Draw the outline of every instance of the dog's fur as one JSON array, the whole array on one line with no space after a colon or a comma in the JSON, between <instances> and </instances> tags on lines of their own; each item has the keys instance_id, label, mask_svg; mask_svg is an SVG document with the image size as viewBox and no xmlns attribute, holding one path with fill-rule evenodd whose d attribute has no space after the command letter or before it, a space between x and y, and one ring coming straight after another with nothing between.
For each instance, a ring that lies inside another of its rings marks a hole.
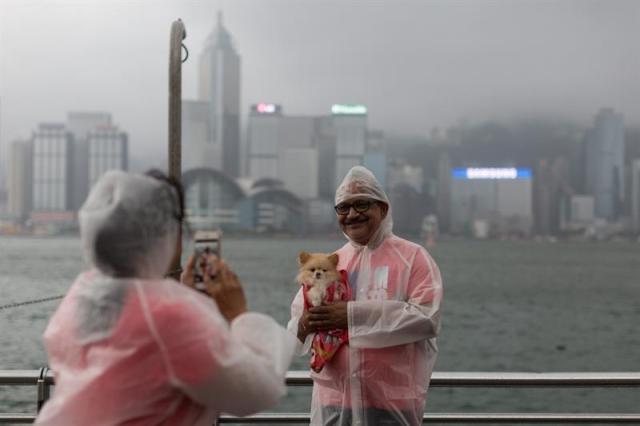
<instances>
[{"instance_id":1,"label":"dog's fur","mask_svg":"<svg viewBox=\"0 0 640 426\"><path fill-rule=\"evenodd\" d=\"M339 275L337 268L339 257L337 253L330 254L318 253L310 253L303 251L298 256L298 262L300 266L300 270L296 279L299 284L304 284L310 287L308 294L309 300L313 307L320 306L326 298L327 289L329 285L339 279Z\"/></svg>"}]
</instances>

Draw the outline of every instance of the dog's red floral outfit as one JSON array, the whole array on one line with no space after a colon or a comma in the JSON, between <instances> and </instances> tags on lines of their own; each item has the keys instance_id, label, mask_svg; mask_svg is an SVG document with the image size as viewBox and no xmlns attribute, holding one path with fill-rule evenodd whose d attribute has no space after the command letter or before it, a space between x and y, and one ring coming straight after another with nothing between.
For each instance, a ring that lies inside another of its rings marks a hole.
<instances>
[{"instance_id":1,"label":"dog's red floral outfit","mask_svg":"<svg viewBox=\"0 0 640 426\"><path fill-rule=\"evenodd\" d=\"M348 331L345 329L335 329L333 330L316 332L313 337L311 348L311 356L310 365L312 370L316 372L320 372L326 363L330 361L342 345L348 342ZM348 283L347 274L345 270L339 270L340 280L332 282L327 289L326 298L323 303L330 304L340 301L347 301L351 300L351 292ZM302 287L304 299L304 309L307 310L312 307L308 296L308 292L311 286L303 283Z\"/></svg>"}]
</instances>

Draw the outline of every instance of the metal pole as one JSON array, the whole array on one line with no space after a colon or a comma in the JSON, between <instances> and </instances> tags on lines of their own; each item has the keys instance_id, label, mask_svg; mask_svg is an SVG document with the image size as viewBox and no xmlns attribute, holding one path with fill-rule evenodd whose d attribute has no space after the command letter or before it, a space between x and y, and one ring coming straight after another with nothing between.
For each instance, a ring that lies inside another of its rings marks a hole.
<instances>
[{"instance_id":1,"label":"metal pole","mask_svg":"<svg viewBox=\"0 0 640 426\"><path fill-rule=\"evenodd\" d=\"M39 371L37 382L36 384L37 388L37 412L41 412L40 411L50 396L50 391L48 382L47 384L48 367L42 367Z\"/></svg>"},{"instance_id":2,"label":"metal pole","mask_svg":"<svg viewBox=\"0 0 640 426\"><path fill-rule=\"evenodd\" d=\"M179 19L172 23L170 38L169 75L169 121L168 166L168 170L169 176L181 182L181 123L182 119L181 112L181 75L182 53L182 42L186 37L186 31L182 21ZM179 247L180 253L175 257L174 262L171 266L170 276L179 281L182 269L180 265L181 249L181 243Z\"/></svg>"}]
</instances>

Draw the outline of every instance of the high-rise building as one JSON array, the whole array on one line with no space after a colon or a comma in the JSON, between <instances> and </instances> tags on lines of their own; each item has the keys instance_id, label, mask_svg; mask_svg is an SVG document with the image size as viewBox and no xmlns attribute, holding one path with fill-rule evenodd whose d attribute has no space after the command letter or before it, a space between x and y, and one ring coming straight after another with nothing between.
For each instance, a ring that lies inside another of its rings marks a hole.
<instances>
[{"instance_id":1,"label":"high-rise building","mask_svg":"<svg viewBox=\"0 0 640 426\"><path fill-rule=\"evenodd\" d=\"M468 233L480 224L487 227L491 233L500 234L518 233L528 235L531 231L533 219L532 208L532 174L529 168L498 167L496 168L453 168L451 175L451 196L450 221L451 231L455 233Z\"/></svg>"},{"instance_id":2,"label":"high-rise building","mask_svg":"<svg viewBox=\"0 0 640 426\"><path fill-rule=\"evenodd\" d=\"M318 153L316 148L308 148L290 148L284 151L282 158L282 180L286 189L290 191L302 200L318 199Z\"/></svg>"},{"instance_id":3,"label":"high-rise building","mask_svg":"<svg viewBox=\"0 0 640 426\"><path fill-rule=\"evenodd\" d=\"M128 141L127 134L121 131L116 126L107 126L103 127L97 127L88 133L87 139L88 151L88 157L89 185L93 186L96 182L106 171L113 170L121 170L126 171L128 168Z\"/></svg>"},{"instance_id":4,"label":"high-rise building","mask_svg":"<svg viewBox=\"0 0 640 426\"><path fill-rule=\"evenodd\" d=\"M383 188L387 188L387 176L388 172L387 167L387 158L385 137L382 131L376 130L378 131L369 131L367 139L367 148L364 155L363 161L363 165L372 172Z\"/></svg>"},{"instance_id":5,"label":"high-rise building","mask_svg":"<svg viewBox=\"0 0 640 426\"><path fill-rule=\"evenodd\" d=\"M128 137L126 133L118 129L112 122L111 114L106 112L91 112L81 111L68 113L67 128L73 139L73 155L71 160L74 178L71 186L72 198L72 206L74 210L78 210L84 202L91 187L103 173L109 170L128 170Z\"/></svg>"},{"instance_id":6,"label":"high-rise building","mask_svg":"<svg viewBox=\"0 0 640 426\"><path fill-rule=\"evenodd\" d=\"M279 105L271 104L261 103L252 106L248 119L247 140L247 175L256 180L264 178L281 179L279 168L280 160L281 141L283 130L283 120L282 109Z\"/></svg>"},{"instance_id":7,"label":"high-rise building","mask_svg":"<svg viewBox=\"0 0 640 426\"><path fill-rule=\"evenodd\" d=\"M212 166L235 178L239 175L240 135L240 74L241 64L240 57L236 51L232 37L222 24L222 12L218 12L216 28L211 32L206 41L204 49L200 57L199 70L199 99L208 103L209 142L217 146L220 163Z\"/></svg>"},{"instance_id":8,"label":"high-rise building","mask_svg":"<svg viewBox=\"0 0 640 426\"><path fill-rule=\"evenodd\" d=\"M107 127L111 126L111 114L104 112L98 112L80 111L68 113L66 125L73 138L73 156L71 160L74 178L72 192L72 206L74 210L78 210L84 202L89 192L92 181L90 180L89 159L89 151L88 134L99 127Z\"/></svg>"},{"instance_id":9,"label":"high-rise building","mask_svg":"<svg viewBox=\"0 0 640 426\"><path fill-rule=\"evenodd\" d=\"M280 105L261 103L252 106L249 116L247 135L247 153L248 175L254 180L267 179L276 179L282 181L286 189L303 199L314 199L320 196L321 181L325 174L325 162L335 163L335 157L326 158L326 146L322 130L325 117L284 116Z\"/></svg>"},{"instance_id":10,"label":"high-rise building","mask_svg":"<svg viewBox=\"0 0 640 426\"><path fill-rule=\"evenodd\" d=\"M551 160L544 158L538 160L535 169L535 179L533 183L533 197L534 223L535 231L541 235L554 235L563 229L563 223L567 217L570 206L570 198L574 192L569 183L570 178L568 161L563 157L557 157Z\"/></svg>"},{"instance_id":11,"label":"high-rise building","mask_svg":"<svg viewBox=\"0 0 640 426\"><path fill-rule=\"evenodd\" d=\"M61 123L54 123L50 124L41 124L33 135L33 212L70 212L74 210L73 201L73 184L74 178L72 164L74 155L73 148L73 137L65 125Z\"/></svg>"},{"instance_id":12,"label":"high-rise building","mask_svg":"<svg viewBox=\"0 0 640 426\"><path fill-rule=\"evenodd\" d=\"M624 125L623 116L611 109L602 109L596 117L594 127L586 133L585 150L586 192L594 196L595 202L595 214L597 218L612 220L618 219L622 213L624 194Z\"/></svg>"},{"instance_id":13,"label":"high-rise building","mask_svg":"<svg viewBox=\"0 0 640 426\"><path fill-rule=\"evenodd\" d=\"M368 135L366 112L366 107L359 105L333 105L331 116L285 116L280 105L261 103L252 106L249 116L247 134L247 160L249 177L255 180L265 178L278 179L286 183L293 182L287 170L295 166L288 163L295 161L294 152L304 156L304 162L309 165L303 177L314 183L315 189L301 192L326 200L332 200L337 186L351 167L368 163L383 183L386 179L386 155L384 147L384 136L382 132L373 132L372 140L376 146L372 147L370 156L366 158ZM297 181L294 186L301 187ZM299 194L303 198L310 198Z\"/></svg>"},{"instance_id":14,"label":"high-rise building","mask_svg":"<svg viewBox=\"0 0 640 426\"><path fill-rule=\"evenodd\" d=\"M336 157L335 182L334 187L338 186L348 171L354 166L363 164L367 140L367 108L363 105L356 105L334 104L332 108L333 125L335 129L336 141Z\"/></svg>"},{"instance_id":15,"label":"high-rise building","mask_svg":"<svg viewBox=\"0 0 640 426\"><path fill-rule=\"evenodd\" d=\"M632 227L635 232L640 232L640 159L636 159L632 161L631 186L631 207Z\"/></svg>"},{"instance_id":16,"label":"high-rise building","mask_svg":"<svg viewBox=\"0 0 640 426\"><path fill-rule=\"evenodd\" d=\"M437 198L436 205L438 222L441 232L449 232L450 227L451 191L451 165L450 158L447 152L445 151L439 156L437 167Z\"/></svg>"},{"instance_id":17,"label":"high-rise building","mask_svg":"<svg viewBox=\"0 0 640 426\"><path fill-rule=\"evenodd\" d=\"M221 170L222 166L221 157L221 147L213 143L210 135L209 120L209 103L204 101L183 100L182 103L182 147L182 169L185 171L192 169L204 167L208 167Z\"/></svg>"},{"instance_id":18,"label":"high-rise building","mask_svg":"<svg viewBox=\"0 0 640 426\"><path fill-rule=\"evenodd\" d=\"M68 129L76 140L85 140L88 134L93 131L98 127L106 127L111 126L112 122L111 114L106 112L95 112L82 111L78 112L69 112L67 118L67 127Z\"/></svg>"},{"instance_id":19,"label":"high-rise building","mask_svg":"<svg viewBox=\"0 0 640 426\"><path fill-rule=\"evenodd\" d=\"M31 141L16 141L12 143L10 147L8 169L8 213L12 218L21 222L28 218L29 213L31 212L32 200L33 170L33 145Z\"/></svg>"}]
</instances>

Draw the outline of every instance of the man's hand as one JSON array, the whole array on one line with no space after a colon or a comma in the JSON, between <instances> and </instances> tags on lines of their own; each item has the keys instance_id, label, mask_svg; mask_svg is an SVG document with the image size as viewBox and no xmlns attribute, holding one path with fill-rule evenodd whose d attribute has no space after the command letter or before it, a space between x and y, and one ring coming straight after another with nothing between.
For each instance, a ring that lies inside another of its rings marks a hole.
<instances>
[{"instance_id":1,"label":"man's hand","mask_svg":"<svg viewBox=\"0 0 640 426\"><path fill-rule=\"evenodd\" d=\"M307 336L312 333L316 331L312 329L312 328L309 322L310 313L306 309L300 318L298 324L297 337L303 344L305 341Z\"/></svg>"},{"instance_id":2,"label":"man's hand","mask_svg":"<svg viewBox=\"0 0 640 426\"><path fill-rule=\"evenodd\" d=\"M330 305L309 308L309 327L314 331L326 331L336 329L347 329L348 325L347 302L337 302Z\"/></svg>"}]
</instances>

